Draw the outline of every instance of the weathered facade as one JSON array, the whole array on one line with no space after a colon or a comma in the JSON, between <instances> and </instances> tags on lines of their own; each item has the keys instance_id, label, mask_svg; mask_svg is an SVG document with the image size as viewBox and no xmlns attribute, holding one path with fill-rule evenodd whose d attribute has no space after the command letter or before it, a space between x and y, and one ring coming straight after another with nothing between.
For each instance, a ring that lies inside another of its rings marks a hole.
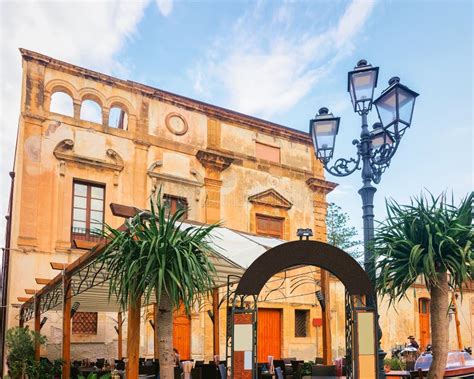
<instances>
[{"instance_id":1,"label":"weathered facade","mask_svg":"<svg viewBox=\"0 0 474 379\"><path fill-rule=\"evenodd\" d=\"M222 220L227 228L289 240L296 239L297 228L313 228L314 239L325 240L326 196L336 185L324 179L322 166L317 160L308 134L133 82L121 80L21 49L23 60L23 86L9 221L7 328L18 324L18 306L58 273L56 264L72 263L97 242L91 230L104 221L113 226L121 225L123 219L113 216L108 204L115 203L147 208L150 199L160 187L171 207L184 203L189 206L188 219L210 224ZM294 298L289 284L285 284L286 299L275 295L262 304L262 315L284 331L272 341L281 347L280 355L309 359L322 355L321 310L312 294ZM383 347L386 351L412 333L419 338L428 319L419 313L426 305L420 300L429 297L423 286L416 286L394 312L383 302L380 309ZM99 312L95 320L87 320L72 333L71 359L117 356L117 314ZM204 310L194 312L190 320L178 316L175 321L176 333L188 337L189 358L212 360L213 350L212 323L206 312L207 306ZM331 323L333 356L344 356L344 294L341 283L331 278ZM54 312L47 312L48 320L41 332L50 337L45 352L51 357L61 357L61 316ZM469 289L460 303L461 329L465 345L473 345L474 309L474 293ZM141 356L153 356L154 345L150 309L143 309ZM226 308L220 307L220 353L225 355ZM305 269L313 278L319 281L319 273ZM301 287L302 293L310 293L314 286ZM456 334L450 333L451 347L455 347ZM305 325L297 332L297 318ZM76 240L82 241L78 250Z\"/></svg>"},{"instance_id":2,"label":"weathered facade","mask_svg":"<svg viewBox=\"0 0 474 379\"><path fill-rule=\"evenodd\" d=\"M320 163L315 159L310 137L305 133L136 83L117 79L22 49L23 60L23 89L14 172L15 176L12 203L8 282L8 326L18 325L18 309L12 306L25 300L57 273L51 263L71 263L85 253L73 242L80 239L82 247L95 245L96 239L91 231L103 221L116 227L124 220L112 215L109 204L116 203L147 208L150 198L159 187L170 204L184 202L189 206L188 219L208 223L222 220L227 227L250 233L271 236L288 240L295 239L297 227L311 227L317 239L325 240L326 195L336 184L325 181ZM108 356L116 340L114 315L99 314L96 333L72 333L72 358L79 358L87 343L90 359L98 354ZM192 357L212 359L212 324L204 311L192 315L190 324L180 326L192 330L190 352ZM311 328L306 337L281 337L282 355L292 354L299 345L307 350L306 359L314 357L316 332ZM282 326L289 329L296 305L266 302L265 307L280 309ZM53 352L61 326L51 314L42 331L51 337L48 349ZM152 354L152 330L148 322L143 322L142 352L145 356ZM310 306L314 301L314 295L298 300L308 312L307 323L320 316L320 310ZM221 322L221 345L224 345L225 323ZM226 309L221 309L224 321Z\"/></svg>"}]
</instances>

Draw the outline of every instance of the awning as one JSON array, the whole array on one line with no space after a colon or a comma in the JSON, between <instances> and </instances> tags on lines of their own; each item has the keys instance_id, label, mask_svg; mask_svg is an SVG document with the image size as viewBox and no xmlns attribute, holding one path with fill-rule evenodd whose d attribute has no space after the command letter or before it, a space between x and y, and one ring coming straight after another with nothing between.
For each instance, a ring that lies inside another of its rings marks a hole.
<instances>
[{"instance_id":1,"label":"awning","mask_svg":"<svg viewBox=\"0 0 474 379\"><path fill-rule=\"evenodd\" d=\"M109 298L109 292L108 273L103 263L99 262L99 257L105 247L100 245L66 267L63 271L38 292L41 314L50 310L62 310L62 279L65 273L71 278L71 290L73 302L80 302L80 311L109 312L117 312L121 310L115 297ZM273 238L258 236L233 230L225 227L217 227L211 232L213 248L217 251L210 258L216 269L216 273L214 279L216 287L227 286L229 274L235 279L243 274L245 270L252 262L269 249L285 242L284 240ZM22 305L21 316L25 322L34 317L35 302L33 297ZM184 227L195 224L183 223Z\"/></svg>"}]
</instances>

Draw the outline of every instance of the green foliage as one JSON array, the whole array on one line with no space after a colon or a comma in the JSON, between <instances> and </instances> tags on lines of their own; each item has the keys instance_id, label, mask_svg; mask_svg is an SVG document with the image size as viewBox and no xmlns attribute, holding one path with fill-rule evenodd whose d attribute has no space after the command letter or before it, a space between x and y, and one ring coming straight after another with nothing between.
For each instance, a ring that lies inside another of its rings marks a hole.
<instances>
[{"instance_id":1,"label":"green foliage","mask_svg":"<svg viewBox=\"0 0 474 379\"><path fill-rule=\"evenodd\" d=\"M26 328L15 327L8 330L6 336L7 362L11 378L21 378L28 374L30 378L38 378L41 367L39 363L35 361L35 344L39 342L40 346L46 342L46 338L37 333Z\"/></svg>"},{"instance_id":2,"label":"green foliage","mask_svg":"<svg viewBox=\"0 0 474 379\"><path fill-rule=\"evenodd\" d=\"M376 263L376 270L379 274L377 280L377 289L380 294L389 296L391 301L400 300L419 276L423 277L429 290L438 285L438 273L449 272L449 284L452 289L462 291L462 284L468 280L473 279L474 256L473 251L474 236L472 227L473 215L473 192L461 201L460 206L455 206L452 200L449 204L444 193L438 197L422 195L411 200L411 205L400 205L392 199L386 202L387 213L388 217L377 229L374 246Z\"/></svg>"},{"instance_id":3,"label":"green foliage","mask_svg":"<svg viewBox=\"0 0 474 379\"><path fill-rule=\"evenodd\" d=\"M108 244L100 259L104 262L111 276L110 283L110 295L116 295L123 309L126 309L129 299L136 299L143 295L148 303L153 293L156 297L156 301L159 305L163 292L168 295L174 308L184 305L185 311L189 315L192 307L195 303L201 300L200 296L210 294L214 284L213 275L215 269L209 258L210 254L215 252L210 244L211 238L210 233L218 225L184 226L181 220L186 214L186 208L179 208L173 215L162 199L160 190L156 199L156 204L150 200L150 212L143 212L126 221L127 230L121 231L106 225Z\"/></svg>"},{"instance_id":4,"label":"green foliage","mask_svg":"<svg viewBox=\"0 0 474 379\"><path fill-rule=\"evenodd\" d=\"M405 364L403 361L398 358L392 357L394 358L385 358L384 361L384 365L388 365L389 366L391 370L405 370L406 365Z\"/></svg>"},{"instance_id":5,"label":"green foliage","mask_svg":"<svg viewBox=\"0 0 474 379\"><path fill-rule=\"evenodd\" d=\"M304 376L311 376L312 374L312 366L316 363L312 361L306 361L303 363L303 367L301 371L301 377Z\"/></svg>"},{"instance_id":6,"label":"green foliage","mask_svg":"<svg viewBox=\"0 0 474 379\"><path fill-rule=\"evenodd\" d=\"M362 257L363 252L359 247L363 245L361 241L354 238L358 235L356 227L350 226L350 218L348 214L342 210L343 209L334 203L329 203L328 206L326 219L327 231L327 237L328 243L341 249L349 253L356 260Z\"/></svg>"}]
</instances>

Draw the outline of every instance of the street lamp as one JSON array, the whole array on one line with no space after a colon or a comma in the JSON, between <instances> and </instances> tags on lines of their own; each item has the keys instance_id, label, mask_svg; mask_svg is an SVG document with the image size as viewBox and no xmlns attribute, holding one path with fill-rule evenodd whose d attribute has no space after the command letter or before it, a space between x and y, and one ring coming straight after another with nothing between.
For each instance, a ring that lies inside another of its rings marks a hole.
<instances>
[{"instance_id":1,"label":"street lamp","mask_svg":"<svg viewBox=\"0 0 474 379\"><path fill-rule=\"evenodd\" d=\"M357 149L357 157L348 159L339 158L330 166L334 151L336 136L339 128L340 118L330 114L327 108L321 108L318 115L310 121L310 132L313 142L316 156L330 174L340 177L347 176L360 169L363 185L358 192L362 199L364 234L364 267L375 286L375 264L369 246L374 237L374 225L373 200L376 189L371 182L378 184L384 171L388 168L406 130L411 124L415 100L418 94L400 83L400 78L394 76L389 82L389 87L383 91L379 97L374 100L374 91L377 85L379 68L371 66L366 60L360 60L354 69L348 73L348 88L354 112L358 113L361 118L361 129L360 138L353 141ZM378 365L378 378L385 378L383 367L383 359L386 355L380 348L381 331L378 327L379 360ZM368 115L372 109L374 103L380 122L375 123L371 132L368 126ZM378 306L374 298L374 309Z\"/></svg>"}]
</instances>

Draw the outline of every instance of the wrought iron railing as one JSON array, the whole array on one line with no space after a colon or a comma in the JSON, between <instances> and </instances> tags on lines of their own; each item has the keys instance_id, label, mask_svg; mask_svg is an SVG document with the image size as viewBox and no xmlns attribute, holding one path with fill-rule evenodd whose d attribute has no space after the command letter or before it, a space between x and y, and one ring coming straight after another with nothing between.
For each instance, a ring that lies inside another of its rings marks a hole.
<instances>
[{"instance_id":1,"label":"wrought iron railing","mask_svg":"<svg viewBox=\"0 0 474 379\"><path fill-rule=\"evenodd\" d=\"M72 227L71 230L71 241L75 240L79 240L93 242L100 242L104 239L103 235L102 230L98 229L88 229L84 228Z\"/></svg>"}]
</instances>

